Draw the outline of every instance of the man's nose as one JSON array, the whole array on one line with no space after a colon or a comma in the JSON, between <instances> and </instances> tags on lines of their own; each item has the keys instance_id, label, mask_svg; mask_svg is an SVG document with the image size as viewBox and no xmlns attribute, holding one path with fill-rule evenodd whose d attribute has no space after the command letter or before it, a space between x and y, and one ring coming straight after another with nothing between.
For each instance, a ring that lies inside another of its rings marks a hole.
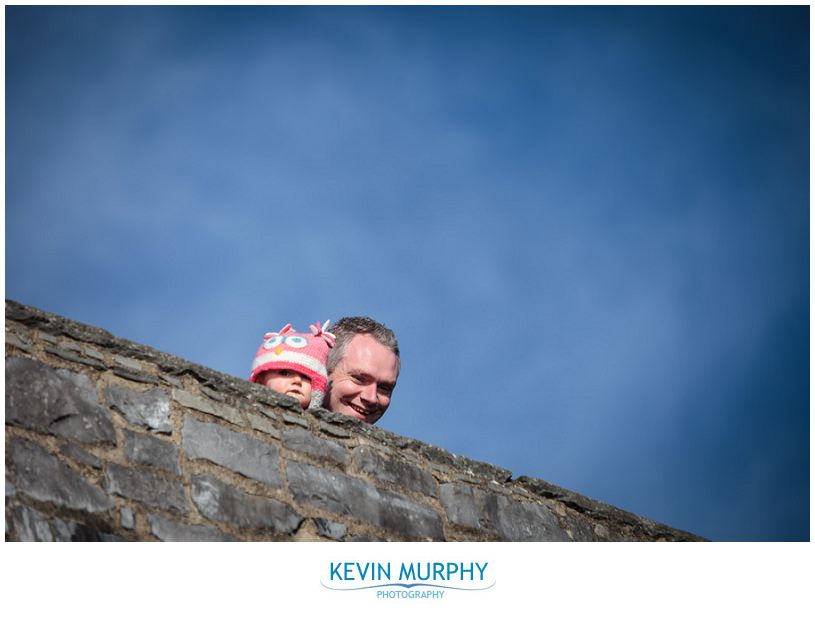
<instances>
[{"instance_id":1,"label":"man's nose","mask_svg":"<svg viewBox=\"0 0 815 617\"><path fill-rule=\"evenodd\" d=\"M368 407L374 407L378 406L377 387L375 383L364 386L360 394L360 397L363 403Z\"/></svg>"}]
</instances>

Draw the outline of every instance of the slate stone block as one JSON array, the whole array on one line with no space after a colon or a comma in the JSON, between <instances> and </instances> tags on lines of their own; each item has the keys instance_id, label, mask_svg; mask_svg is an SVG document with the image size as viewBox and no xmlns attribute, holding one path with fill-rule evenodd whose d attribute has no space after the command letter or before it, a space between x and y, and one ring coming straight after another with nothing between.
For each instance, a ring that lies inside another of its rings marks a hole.
<instances>
[{"instance_id":1,"label":"slate stone block","mask_svg":"<svg viewBox=\"0 0 815 617\"><path fill-rule=\"evenodd\" d=\"M211 476L201 475L192 478L192 499L203 516L211 520L224 522L242 528L268 529L281 534L290 534L296 530L302 522L302 518L287 505L274 499L248 494L224 483Z\"/></svg>"},{"instance_id":2,"label":"slate stone block","mask_svg":"<svg viewBox=\"0 0 815 617\"><path fill-rule=\"evenodd\" d=\"M88 346L84 346L83 350L86 355L97 360L102 361L105 359L104 354L93 348Z\"/></svg>"},{"instance_id":3,"label":"slate stone block","mask_svg":"<svg viewBox=\"0 0 815 617\"><path fill-rule=\"evenodd\" d=\"M146 384L157 385L159 382L158 378L149 374L136 372L129 370L113 367L113 373L117 376L127 380Z\"/></svg>"},{"instance_id":4,"label":"slate stone block","mask_svg":"<svg viewBox=\"0 0 815 617\"><path fill-rule=\"evenodd\" d=\"M150 515L149 518L151 533L157 538L165 542L210 542L235 541L235 538L215 528L203 525L192 525L175 522L155 515Z\"/></svg>"},{"instance_id":5,"label":"slate stone block","mask_svg":"<svg viewBox=\"0 0 815 617\"><path fill-rule=\"evenodd\" d=\"M40 513L25 506L17 506L12 509L12 522L17 534L18 541L29 542L33 541L46 542L50 542L54 540L52 532L47 521Z\"/></svg>"},{"instance_id":6,"label":"slate stone block","mask_svg":"<svg viewBox=\"0 0 815 617\"><path fill-rule=\"evenodd\" d=\"M50 347L46 346L43 351L68 361L77 363L92 367L96 369L103 370L107 367L101 362L92 358L87 358L58 347Z\"/></svg>"},{"instance_id":7,"label":"slate stone block","mask_svg":"<svg viewBox=\"0 0 815 617\"><path fill-rule=\"evenodd\" d=\"M11 357L6 359L6 423L34 430L43 433L72 438L85 443L115 443L115 431L111 420L99 401L94 383L86 375L62 369L57 369L28 358Z\"/></svg>"},{"instance_id":8,"label":"slate stone block","mask_svg":"<svg viewBox=\"0 0 815 617\"><path fill-rule=\"evenodd\" d=\"M59 542L69 542L73 541L73 535L76 525L72 525L73 521L67 522L60 519L57 519L53 521L55 536L55 540Z\"/></svg>"},{"instance_id":9,"label":"slate stone block","mask_svg":"<svg viewBox=\"0 0 815 617\"><path fill-rule=\"evenodd\" d=\"M95 469L102 469L102 461L94 455L71 443L64 443L60 445L60 452L77 461Z\"/></svg>"},{"instance_id":10,"label":"slate stone block","mask_svg":"<svg viewBox=\"0 0 815 617\"><path fill-rule=\"evenodd\" d=\"M142 371L143 369L142 364L138 361L125 357L118 355L113 356L115 362L120 365L135 371Z\"/></svg>"},{"instance_id":11,"label":"slate stone block","mask_svg":"<svg viewBox=\"0 0 815 617\"><path fill-rule=\"evenodd\" d=\"M612 542L620 542L630 540L630 537L627 537L621 533L616 529L611 529L607 526L601 523L596 523L593 527L593 531L597 541Z\"/></svg>"},{"instance_id":12,"label":"slate stone block","mask_svg":"<svg viewBox=\"0 0 815 617\"><path fill-rule=\"evenodd\" d=\"M307 420L301 417L285 413L284 413L282 417L284 422L288 424L292 424L300 426L308 430L309 425Z\"/></svg>"},{"instance_id":13,"label":"slate stone block","mask_svg":"<svg viewBox=\"0 0 815 617\"><path fill-rule=\"evenodd\" d=\"M132 424L145 427L156 432L168 434L172 433L172 426L170 418L170 402L166 393L161 388L154 388L144 392L137 391L117 386L108 386L105 390L105 397L109 405L115 410L119 412Z\"/></svg>"},{"instance_id":14,"label":"slate stone block","mask_svg":"<svg viewBox=\"0 0 815 617\"><path fill-rule=\"evenodd\" d=\"M22 492L39 501L49 502L72 509L93 512L103 512L113 507L113 501L98 488L89 482L65 463L59 460L38 445L15 438L12 442L12 460L16 470L16 486Z\"/></svg>"},{"instance_id":15,"label":"slate stone block","mask_svg":"<svg viewBox=\"0 0 815 617\"><path fill-rule=\"evenodd\" d=\"M478 530L484 529L480 521L480 508L476 500L476 493L473 487L457 483L455 484L445 484L440 487L440 499L448 518L451 523Z\"/></svg>"},{"instance_id":16,"label":"slate stone block","mask_svg":"<svg viewBox=\"0 0 815 617\"><path fill-rule=\"evenodd\" d=\"M180 474L179 453L175 444L158 438L130 431L125 431L124 452L126 459L132 463L151 466L166 470L177 475Z\"/></svg>"},{"instance_id":17,"label":"slate stone block","mask_svg":"<svg viewBox=\"0 0 815 617\"><path fill-rule=\"evenodd\" d=\"M438 514L429 507L394 493L380 490L365 481L337 472L294 461L287 463L287 475L289 488L297 503L305 504L341 515L347 515L381 528L412 537L437 539L443 539L442 523Z\"/></svg>"},{"instance_id":18,"label":"slate stone block","mask_svg":"<svg viewBox=\"0 0 815 617\"><path fill-rule=\"evenodd\" d=\"M211 415L218 417L238 426L245 426L245 422L237 410L227 405L215 402L189 393L184 390L178 389L174 389L172 393L173 399L183 406Z\"/></svg>"},{"instance_id":19,"label":"slate stone block","mask_svg":"<svg viewBox=\"0 0 815 617\"><path fill-rule=\"evenodd\" d=\"M124 507L120 509L120 524L123 528L128 529L134 529L136 521L135 520L135 512L130 508Z\"/></svg>"},{"instance_id":20,"label":"slate stone block","mask_svg":"<svg viewBox=\"0 0 815 617\"><path fill-rule=\"evenodd\" d=\"M81 352L80 346L75 343L71 341L60 340L58 343L59 347L69 351L77 352Z\"/></svg>"},{"instance_id":21,"label":"slate stone block","mask_svg":"<svg viewBox=\"0 0 815 617\"><path fill-rule=\"evenodd\" d=\"M498 514L495 526L498 533L507 540L518 542L523 541L570 541L568 534L560 527L554 514L548 507L542 504L515 501L503 496L498 496Z\"/></svg>"},{"instance_id":22,"label":"slate stone block","mask_svg":"<svg viewBox=\"0 0 815 617\"><path fill-rule=\"evenodd\" d=\"M592 526L589 522L582 518L569 513L565 517L568 528L571 532L571 537L573 541L586 542L592 542L597 540L594 534Z\"/></svg>"},{"instance_id":23,"label":"slate stone block","mask_svg":"<svg viewBox=\"0 0 815 617\"><path fill-rule=\"evenodd\" d=\"M337 541L342 541L347 533L347 526L344 524L317 517L314 520L318 535Z\"/></svg>"},{"instance_id":24,"label":"slate stone block","mask_svg":"<svg viewBox=\"0 0 815 617\"><path fill-rule=\"evenodd\" d=\"M241 434L216 424L201 422L186 416L182 430L182 440L183 448L189 458L202 458L275 488L282 486L279 470L279 449L275 446L246 435Z\"/></svg>"},{"instance_id":25,"label":"slate stone block","mask_svg":"<svg viewBox=\"0 0 815 617\"><path fill-rule=\"evenodd\" d=\"M316 458L334 462L344 466L347 462L348 454L345 448L335 443L318 437L306 430L299 428L294 428L283 433L283 442L284 446L290 449L307 454Z\"/></svg>"},{"instance_id":26,"label":"slate stone block","mask_svg":"<svg viewBox=\"0 0 815 617\"><path fill-rule=\"evenodd\" d=\"M354 466L363 473L369 474L380 480L433 497L437 497L437 483L432 474L422 469L397 458L382 453L369 446L360 446L353 451Z\"/></svg>"},{"instance_id":27,"label":"slate stone block","mask_svg":"<svg viewBox=\"0 0 815 617\"><path fill-rule=\"evenodd\" d=\"M161 380L177 388L182 388L183 384L181 380L171 375L164 373L158 373Z\"/></svg>"},{"instance_id":28,"label":"slate stone block","mask_svg":"<svg viewBox=\"0 0 815 617\"><path fill-rule=\"evenodd\" d=\"M248 414L249 425L255 430L265 433L277 439L281 439L281 434L271 421L264 417L254 414Z\"/></svg>"},{"instance_id":29,"label":"slate stone block","mask_svg":"<svg viewBox=\"0 0 815 617\"><path fill-rule=\"evenodd\" d=\"M59 519L54 519L52 524L55 534L55 539L60 542L116 542L124 540L119 536L86 524L70 520L66 521Z\"/></svg>"},{"instance_id":30,"label":"slate stone block","mask_svg":"<svg viewBox=\"0 0 815 617\"><path fill-rule=\"evenodd\" d=\"M492 532L507 540L514 541L566 541L570 539L564 530L560 527L554 514L546 505L518 501L470 486L457 483L453 483L440 486L440 499L450 522L482 532Z\"/></svg>"},{"instance_id":31,"label":"slate stone block","mask_svg":"<svg viewBox=\"0 0 815 617\"><path fill-rule=\"evenodd\" d=\"M339 427L324 421L319 421L319 429L329 435L340 438L345 439L350 438L351 433Z\"/></svg>"},{"instance_id":32,"label":"slate stone block","mask_svg":"<svg viewBox=\"0 0 815 617\"><path fill-rule=\"evenodd\" d=\"M180 480L170 480L145 470L136 470L111 463L109 463L106 472L106 483L108 492L162 509L185 513L187 508L183 487Z\"/></svg>"},{"instance_id":33,"label":"slate stone block","mask_svg":"<svg viewBox=\"0 0 815 617\"><path fill-rule=\"evenodd\" d=\"M22 336L18 336L17 334L7 331L5 335L5 342L26 352L32 352L33 348L30 341L26 337Z\"/></svg>"},{"instance_id":34,"label":"slate stone block","mask_svg":"<svg viewBox=\"0 0 815 617\"><path fill-rule=\"evenodd\" d=\"M210 398L217 401L224 402L226 401L226 397L221 393L209 387L201 385L200 388L203 393Z\"/></svg>"}]
</instances>

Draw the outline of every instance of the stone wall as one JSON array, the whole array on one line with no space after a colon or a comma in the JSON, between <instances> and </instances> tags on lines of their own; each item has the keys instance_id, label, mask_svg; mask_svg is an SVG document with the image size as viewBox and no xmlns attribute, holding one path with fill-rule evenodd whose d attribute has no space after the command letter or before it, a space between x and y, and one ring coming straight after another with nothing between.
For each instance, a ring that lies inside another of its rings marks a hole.
<instances>
[{"instance_id":1,"label":"stone wall","mask_svg":"<svg viewBox=\"0 0 815 617\"><path fill-rule=\"evenodd\" d=\"M278 540L366 541L370 540L503 541L701 540L693 536L529 477L513 478L510 471L457 456L442 449L325 411L302 412L293 400L257 385L113 336L105 331L6 300L5 456L6 474L6 540L161 540L165 541Z\"/></svg>"}]
</instances>

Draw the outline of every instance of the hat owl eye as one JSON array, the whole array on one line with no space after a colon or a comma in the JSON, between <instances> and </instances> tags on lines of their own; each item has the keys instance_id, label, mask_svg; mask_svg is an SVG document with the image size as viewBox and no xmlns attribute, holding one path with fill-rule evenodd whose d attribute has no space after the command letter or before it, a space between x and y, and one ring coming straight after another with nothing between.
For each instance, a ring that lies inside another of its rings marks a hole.
<instances>
[{"instance_id":1,"label":"hat owl eye","mask_svg":"<svg viewBox=\"0 0 815 617\"><path fill-rule=\"evenodd\" d=\"M286 338L285 343L289 346L295 348L302 348L306 346L308 342L304 337L298 336L290 336Z\"/></svg>"},{"instance_id":2,"label":"hat owl eye","mask_svg":"<svg viewBox=\"0 0 815 617\"><path fill-rule=\"evenodd\" d=\"M268 350L268 349L272 349L278 346L283 343L284 337L279 335L268 339L263 343L263 347Z\"/></svg>"}]
</instances>

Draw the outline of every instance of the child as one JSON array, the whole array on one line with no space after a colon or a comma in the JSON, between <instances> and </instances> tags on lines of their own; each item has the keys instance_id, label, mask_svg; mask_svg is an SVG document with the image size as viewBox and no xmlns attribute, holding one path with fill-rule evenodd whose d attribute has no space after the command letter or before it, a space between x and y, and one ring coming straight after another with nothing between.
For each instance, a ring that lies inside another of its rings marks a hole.
<instances>
[{"instance_id":1,"label":"child","mask_svg":"<svg viewBox=\"0 0 815 617\"><path fill-rule=\"evenodd\" d=\"M335 340L335 336L327 331L329 320L321 327L320 322L310 326L311 333L297 333L289 323L278 332L266 333L253 362L249 381L260 384L297 399L303 409L319 407L323 401L327 385L327 376L326 363L329 351Z\"/></svg>"}]
</instances>

